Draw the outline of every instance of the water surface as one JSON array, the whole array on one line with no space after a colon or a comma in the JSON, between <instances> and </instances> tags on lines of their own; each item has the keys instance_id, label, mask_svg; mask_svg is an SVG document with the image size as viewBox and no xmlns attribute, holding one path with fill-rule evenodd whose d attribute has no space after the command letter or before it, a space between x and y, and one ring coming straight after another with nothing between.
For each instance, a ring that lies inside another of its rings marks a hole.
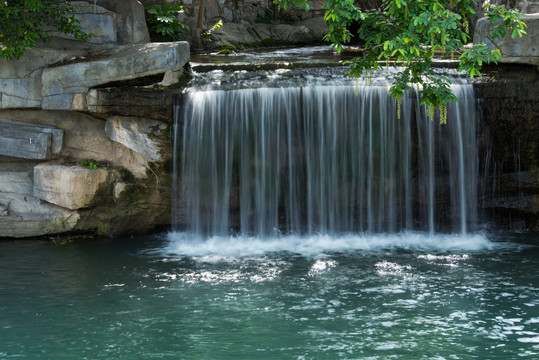
<instances>
[{"instance_id":1,"label":"water surface","mask_svg":"<svg viewBox=\"0 0 539 360\"><path fill-rule=\"evenodd\" d=\"M288 236L269 238L229 237L197 239L186 233L120 239L97 239L59 247L47 241L0 241L0 359L389 359L504 359L537 358L539 351L539 248L528 239L480 235L463 236L408 233L386 235Z\"/></svg>"}]
</instances>

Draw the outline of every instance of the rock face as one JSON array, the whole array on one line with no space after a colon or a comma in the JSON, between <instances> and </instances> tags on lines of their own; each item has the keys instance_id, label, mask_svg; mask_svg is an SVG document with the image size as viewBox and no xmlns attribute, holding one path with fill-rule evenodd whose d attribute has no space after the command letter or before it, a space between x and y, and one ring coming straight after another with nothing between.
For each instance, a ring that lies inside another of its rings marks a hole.
<instances>
[{"instance_id":1,"label":"rock face","mask_svg":"<svg viewBox=\"0 0 539 360\"><path fill-rule=\"evenodd\" d=\"M173 91L133 88L139 85L157 84L162 87L177 83L189 58L188 42L150 43L142 4L135 0L99 0L95 1L72 1L83 29L96 35L87 44L52 32L52 42L28 50L21 60L1 61L0 84L0 237L32 237L76 231L91 232L106 235L148 231L170 222L170 156L170 130L173 112ZM80 166L84 158L90 166ZM128 84L132 88L121 88L121 84Z\"/></svg>"},{"instance_id":2,"label":"rock face","mask_svg":"<svg viewBox=\"0 0 539 360\"><path fill-rule=\"evenodd\" d=\"M493 27L493 24L489 23L486 17L478 20L475 28L474 39L474 43L484 43L492 49L499 49L503 58L503 63L514 63L535 65L539 65L539 13L534 14L529 14L524 16L523 20L527 25L527 34L522 37L515 37L513 40L509 35L503 41L499 39L492 39L489 34Z\"/></svg>"},{"instance_id":3,"label":"rock face","mask_svg":"<svg viewBox=\"0 0 539 360\"><path fill-rule=\"evenodd\" d=\"M112 116L107 119L105 128L105 132L110 139L120 143L132 150L144 156L152 161L161 161L162 159L159 139L159 135L167 128L167 125L159 121L148 119L142 119L116 116Z\"/></svg>"},{"instance_id":4,"label":"rock face","mask_svg":"<svg viewBox=\"0 0 539 360\"><path fill-rule=\"evenodd\" d=\"M319 17L298 22L293 25L287 24L265 24L261 23L249 24L226 23L211 34L212 39L211 46L217 48L229 45L239 45L243 44L252 45L258 43L264 44L270 40L277 43L281 42L289 44L314 44L323 42L323 37L328 31L327 25L323 19Z\"/></svg>"},{"instance_id":5,"label":"rock face","mask_svg":"<svg viewBox=\"0 0 539 360\"><path fill-rule=\"evenodd\" d=\"M146 43L150 41L149 33L146 24L143 4L136 0L98 0L94 1L71 1L71 5L76 9L76 17L81 23L82 30L94 35L87 41L92 44L116 44L121 45ZM53 32L52 35L65 38L72 39L71 36L58 32Z\"/></svg>"},{"instance_id":6,"label":"rock face","mask_svg":"<svg viewBox=\"0 0 539 360\"><path fill-rule=\"evenodd\" d=\"M478 138L480 149L479 161L484 170L485 177L480 205L488 216L494 219L497 225L519 230L530 230L539 231L539 122L539 74L536 67L530 66L505 65L491 68L485 72L485 78L489 78L474 85L483 103L483 120L478 130Z\"/></svg>"},{"instance_id":7,"label":"rock face","mask_svg":"<svg viewBox=\"0 0 539 360\"><path fill-rule=\"evenodd\" d=\"M53 40L48 44L42 44L27 50L23 59L2 61L2 70L0 74L0 109L33 108L89 111L87 95L91 88L104 87L111 83L142 80L146 85L149 77L156 76L153 82L165 87L177 83L185 65L189 60L189 46L188 42L162 43L149 43L149 33L146 25L143 4L136 0L101 0L92 2L84 1L72 1L83 30L95 34L85 43L75 40L71 37L59 32L49 32Z\"/></svg>"}]
</instances>

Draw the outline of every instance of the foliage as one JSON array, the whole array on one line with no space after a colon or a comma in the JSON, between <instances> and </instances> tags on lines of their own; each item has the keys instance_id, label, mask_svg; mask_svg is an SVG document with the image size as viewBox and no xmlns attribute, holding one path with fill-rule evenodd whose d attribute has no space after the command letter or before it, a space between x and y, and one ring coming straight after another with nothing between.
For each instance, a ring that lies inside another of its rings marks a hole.
<instances>
[{"instance_id":1,"label":"foliage","mask_svg":"<svg viewBox=\"0 0 539 360\"><path fill-rule=\"evenodd\" d=\"M98 164L95 160L91 159L83 159L80 161L80 165L85 168L90 170L94 170L98 168Z\"/></svg>"},{"instance_id":2,"label":"foliage","mask_svg":"<svg viewBox=\"0 0 539 360\"><path fill-rule=\"evenodd\" d=\"M35 47L36 43L40 40L47 42L51 39L46 32L47 29L54 29L66 33L73 34L75 38L85 40L92 34L86 34L81 30L80 23L75 17L75 9L65 0L12 0L6 1L0 0L0 56L5 60L22 57L27 47Z\"/></svg>"},{"instance_id":3,"label":"foliage","mask_svg":"<svg viewBox=\"0 0 539 360\"><path fill-rule=\"evenodd\" d=\"M211 36L213 32L223 26L223 24L222 20L219 20L218 22L214 24L211 28L203 32L201 35L202 40L209 42L211 42Z\"/></svg>"},{"instance_id":4,"label":"foliage","mask_svg":"<svg viewBox=\"0 0 539 360\"><path fill-rule=\"evenodd\" d=\"M152 34L158 34L162 40L169 41L174 41L183 40L182 31L190 29L188 27L177 19L176 14L183 11L183 6L176 4L168 4L166 3L161 5L150 5L145 7L148 14L147 19L149 29Z\"/></svg>"},{"instance_id":5,"label":"foliage","mask_svg":"<svg viewBox=\"0 0 539 360\"><path fill-rule=\"evenodd\" d=\"M349 61L349 74L355 77L369 76L375 70L384 65L397 62L404 67L390 88L391 95L398 99L402 98L404 91L411 90L414 85L418 86L423 101L431 110L438 106L442 112L447 102L457 100L450 87L452 81L447 77L436 74L433 64L434 55L438 53L452 54L463 49L465 44L470 40L468 19L474 14L473 0L382 0L382 6L377 9L365 10L360 9L353 0L326 0L324 17L330 29L324 40L330 41L339 53L348 42L357 35L364 43L362 55ZM507 30L513 37L525 35L525 25L521 20L522 14L515 10L507 10L504 6L487 6L486 15L492 23L496 24L491 34L492 39L505 37ZM467 72L472 77L479 75L482 64L501 61L501 55L498 49L492 50L484 44L476 44L472 48L464 50L459 58L459 70ZM274 0L285 8L292 6L298 6L309 10L309 0ZM349 30L350 26L356 23L360 25L357 34L352 34Z\"/></svg>"}]
</instances>

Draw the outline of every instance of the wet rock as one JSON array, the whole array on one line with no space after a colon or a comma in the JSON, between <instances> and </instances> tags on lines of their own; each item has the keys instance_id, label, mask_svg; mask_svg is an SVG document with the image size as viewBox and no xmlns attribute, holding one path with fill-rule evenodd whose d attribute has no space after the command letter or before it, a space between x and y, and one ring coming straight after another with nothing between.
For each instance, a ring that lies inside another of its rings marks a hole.
<instances>
[{"instance_id":1,"label":"wet rock","mask_svg":"<svg viewBox=\"0 0 539 360\"><path fill-rule=\"evenodd\" d=\"M107 115L118 115L154 119L171 123L172 121L174 104L177 91L157 91L150 89L139 88L135 89L126 89L116 88L114 89L94 89L90 90L87 97L88 102L88 110L93 113Z\"/></svg>"}]
</instances>

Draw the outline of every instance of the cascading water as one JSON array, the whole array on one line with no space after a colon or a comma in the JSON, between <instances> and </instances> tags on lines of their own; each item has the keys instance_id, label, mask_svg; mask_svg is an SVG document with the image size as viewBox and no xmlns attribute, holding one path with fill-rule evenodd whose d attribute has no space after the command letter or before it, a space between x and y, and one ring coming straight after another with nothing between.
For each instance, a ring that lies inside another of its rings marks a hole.
<instances>
[{"instance_id":1,"label":"cascading water","mask_svg":"<svg viewBox=\"0 0 539 360\"><path fill-rule=\"evenodd\" d=\"M205 235L225 235L239 231L242 235L271 236L282 233L305 234L327 234L396 232L404 230L467 232L476 222L476 188L477 158L475 140L476 111L473 90L470 85L454 85L453 90L459 98L458 103L448 105L447 126L430 120L416 92L405 95L399 110L396 100L390 97L387 84L380 82L387 74L380 74L374 86L360 86L352 81L312 80L295 84L288 79L286 86L274 81L271 86L224 90L213 88L186 92L177 110L175 142L177 187L173 214L177 228Z\"/></svg>"}]
</instances>

